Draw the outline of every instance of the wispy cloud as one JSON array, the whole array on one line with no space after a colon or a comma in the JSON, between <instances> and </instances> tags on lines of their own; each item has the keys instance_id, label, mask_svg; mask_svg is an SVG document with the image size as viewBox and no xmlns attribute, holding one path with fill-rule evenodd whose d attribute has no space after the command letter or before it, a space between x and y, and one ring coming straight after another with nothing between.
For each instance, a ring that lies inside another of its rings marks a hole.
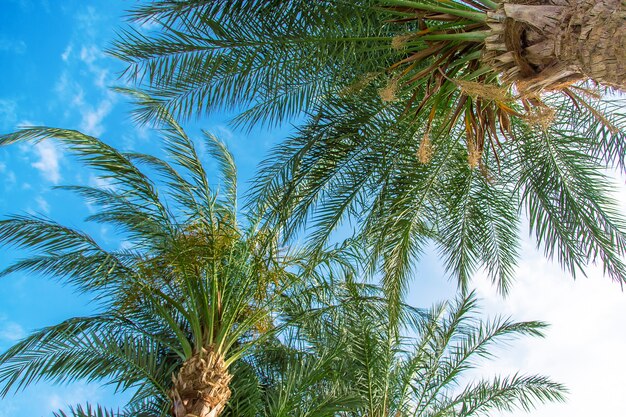
<instances>
[{"instance_id":1,"label":"wispy cloud","mask_svg":"<svg viewBox=\"0 0 626 417\"><path fill-rule=\"evenodd\" d=\"M15 40L2 37L0 40L0 51L12 53L17 54L23 54L27 51L27 46L25 42L21 40Z\"/></svg>"},{"instance_id":2,"label":"wispy cloud","mask_svg":"<svg viewBox=\"0 0 626 417\"><path fill-rule=\"evenodd\" d=\"M228 142L232 141L235 136L232 130L226 126L219 124L221 125L216 125L211 128L210 132L222 140Z\"/></svg>"},{"instance_id":3,"label":"wispy cloud","mask_svg":"<svg viewBox=\"0 0 626 417\"><path fill-rule=\"evenodd\" d=\"M48 395L46 401L49 414L50 413L62 409L66 409L69 405L84 404L87 402L96 403L101 396L99 395L99 391L96 386L92 384L90 385L83 383L76 383L61 392L52 393Z\"/></svg>"},{"instance_id":4,"label":"wispy cloud","mask_svg":"<svg viewBox=\"0 0 626 417\"><path fill-rule=\"evenodd\" d=\"M75 14L75 19L77 23L77 30L84 36L88 38L93 38L96 36L101 18L98 14L97 10L92 6L88 6Z\"/></svg>"},{"instance_id":5,"label":"wispy cloud","mask_svg":"<svg viewBox=\"0 0 626 417\"><path fill-rule=\"evenodd\" d=\"M17 104L15 101L6 99L0 99L0 128L7 129L14 128L15 123L17 120Z\"/></svg>"},{"instance_id":6,"label":"wispy cloud","mask_svg":"<svg viewBox=\"0 0 626 417\"><path fill-rule=\"evenodd\" d=\"M63 62L63 71L55 87L58 96L66 103L72 104L64 114L70 120L77 114L80 118L76 123L79 129L85 133L94 136L101 136L106 130L105 118L111 112L117 101L117 96L110 91L109 86L115 82L110 71L112 59L104 54L102 47L102 38L100 34L107 19L99 15L95 7L87 6L74 13L75 29L72 38L65 48L60 57Z\"/></svg>"},{"instance_id":7,"label":"wispy cloud","mask_svg":"<svg viewBox=\"0 0 626 417\"><path fill-rule=\"evenodd\" d=\"M37 196L35 199L35 203L36 203L41 212L48 214L50 211L50 206L46 199L45 199L41 196Z\"/></svg>"},{"instance_id":8,"label":"wispy cloud","mask_svg":"<svg viewBox=\"0 0 626 417\"><path fill-rule=\"evenodd\" d=\"M88 182L89 186L102 189L106 189L114 191L115 189L115 185L114 185L112 180L108 178L104 178L91 174L89 177Z\"/></svg>"},{"instance_id":9,"label":"wispy cloud","mask_svg":"<svg viewBox=\"0 0 626 417\"><path fill-rule=\"evenodd\" d=\"M57 147L53 141L46 140L40 142L33 148L38 158L38 160L30 165L38 170L46 180L54 184L58 184L61 179L60 166L60 161L62 157Z\"/></svg>"},{"instance_id":10,"label":"wispy cloud","mask_svg":"<svg viewBox=\"0 0 626 417\"><path fill-rule=\"evenodd\" d=\"M112 110L117 98L107 87L111 82L108 69L100 63L106 57L95 44L80 45L79 54L74 53L74 43L69 43L61 57L65 62L66 66L54 88L62 99L69 101L77 109L80 116L79 129L85 133L95 136L100 136L105 130L103 122L105 118ZM83 73L90 74L92 83L97 89L91 89L81 84L81 79L76 79L76 74L80 74L76 67L82 68ZM68 111L65 116L71 116Z\"/></svg>"},{"instance_id":11,"label":"wispy cloud","mask_svg":"<svg viewBox=\"0 0 626 417\"><path fill-rule=\"evenodd\" d=\"M69 43L71 44L68 44L64 51L61 55L62 60L65 62L67 62L71 55L73 50L73 44Z\"/></svg>"},{"instance_id":12,"label":"wispy cloud","mask_svg":"<svg viewBox=\"0 0 626 417\"><path fill-rule=\"evenodd\" d=\"M88 65L92 65L96 60L102 56L101 52L94 44L87 46L82 46L80 54L80 58L84 63Z\"/></svg>"},{"instance_id":13,"label":"wispy cloud","mask_svg":"<svg viewBox=\"0 0 626 417\"><path fill-rule=\"evenodd\" d=\"M6 190L11 190L15 185L17 181L17 178L14 172L10 170L6 170L3 174L3 181L5 189Z\"/></svg>"},{"instance_id":14,"label":"wispy cloud","mask_svg":"<svg viewBox=\"0 0 626 417\"><path fill-rule=\"evenodd\" d=\"M103 99L96 108L86 106L80 110L82 117L80 125L81 131L92 136L100 136L104 131L103 120L110 112L113 106L112 100L107 99Z\"/></svg>"},{"instance_id":15,"label":"wispy cloud","mask_svg":"<svg viewBox=\"0 0 626 417\"><path fill-rule=\"evenodd\" d=\"M141 31L145 33L153 31L158 29L162 27L162 24L157 21L159 20L153 19L149 19L143 21L139 23L138 27Z\"/></svg>"},{"instance_id":16,"label":"wispy cloud","mask_svg":"<svg viewBox=\"0 0 626 417\"><path fill-rule=\"evenodd\" d=\"M70 71L66 69L62 73L55 85L54 90L63 100L67 100L74 106L80 108L85 105L84 98L84 90L80 84L70 75Z\"/></svg>"},{"instance_id":17,"label":"wispy cloud","mask_svg":"<svg viewBox=\"0 0 626 417\"><path fill-rule=\"evenodd\" d=\"M82 45L80 53L80 60L94 76L93 81L96 86L102 89L106 89L109 79L108 80L109 70L102 66L97 64L97 61L101 60L106 57L99 47L94 44Z\"/></svg>"},{"instance_id":18,"label":"wispy cloud","mask_svg":"<svg viewBox=\"0 0 626 417\"><path fill-rule=\"evenodd\" d=\"M94 76L93 80L96 86L102 89L106 89L106 84L111 81L109 78L109 71L105 61L111 61L112 59L104 54L103 49L102 37L100 33L103 29L103 24L106 24L105 19L98 13L94 7L90 6L81 9L74 17L76 24L76 30L70 43L66 48L61 57L65 62L69 62L71 57L75 57L82 64L86 66L89 71Z\"/></svg>"},{"instance_id":19,"label":"wispy cloud","mask_svg":"<svg viewBox=\"0 0 626 417\"><path fill-rule=\"evenodd\" d=\"M5 315L0 315L0 342L14 342L19 340L25 337L26 335L25 329L19 324L15 322L8 320Z\"/></svg>"},{"instance_id":20,"label":"wispy cloud","mask_svg":"<svg viewBox=\"0 0 626 417\"><path fill-rule=\"evenodd\" d=\"M105 130L103 123L104 119L111 111L116 100L110 91L103 91L104 98L102 98L96 107L86 102L86 92L80 84L70 77L70 73L66 70L62 74L54 87L58 94L77 108L80 115L79 129L84 133L95 136L100 136ZM66 116L71 115L67 111ZM92 97L94 92L91 92Z\"/></svg>"}]
</instances>

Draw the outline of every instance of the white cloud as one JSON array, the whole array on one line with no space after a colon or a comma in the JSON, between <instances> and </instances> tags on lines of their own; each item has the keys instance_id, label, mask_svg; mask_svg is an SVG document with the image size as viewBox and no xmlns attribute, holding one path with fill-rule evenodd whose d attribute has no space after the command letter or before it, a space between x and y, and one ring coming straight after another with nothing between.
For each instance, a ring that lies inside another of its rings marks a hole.
<instances>
[{"instance_id":1,"label":"white cloud","mask_svg":"<svg viewBox=\"0 0 626 417\"><path fill-rule=\"evenodd\" d=\"M57 93L61 94L65 94L70 86L70 82L68 73L67 71L63 71L60 77L56 83L55 84L54 89Z\"/></svg>"},{"instance_id":2,"label":"white cloud","mask_svg":"<svg viewBox=\"0 0 626 417\"><path fill-rule=\"evenodd\" d=\"M17 182L16 174L12 171L7 171L5 175L4 174L4 179L5 187L10 188Z\"/></svg>"},{"instance_id":3,"label":"white cloud","mask_svg":"<svg viewBox=\"0 0 626 417\"><path fill-rule=\"evenodd\" d=\"M70 42L62 54L61 57L63 61L67 62L73 50L73 46Z\"/></svg>"},{"instance_id":4,"label":"white cloud","mask_svg":"<svg viewBox=\"0 0 626 417\"><path fill-rule=\"evenodd\" d=\"M107 87L110 82L108 69L98 64L105 56L97 45L93 44L81 45L77 60L70 60L74 48L73 44L69 44L61 58L66 62L66 68L55 85L55 89L63 100L70 102L80 115L79 129L85 133L94 136L99 136L104 132L103 119L110 113L117 98ZM81 78L76 74L87 74L91 79L97 90L85 88L80 84ZM94 95L100 96L100 100L94 99ZM71 115L66 112L66 117ZM80 71L76 69L77 64Z\"/></svg>"},{"instance_id":5,"label":"white cloud","mask_svg":"<svg viewBox=\"0 0 626 417\"><path fill-rule=\"evenodd\" d=\"M139 29L143 32L149 32L153 31L162 27L162 24L157 21L159 20L153 19L148 19L150 20L142 21L139 25Z\"/></svg>"},{"instance_id":6,"label":"white cloud","mask_svg":"<svg viewBox=\"0 0 626 417\"><path fill-rule=\"evenodd\" d=\"M101 48L94 44L89 44L81 46L79 57L80 61L88 70L93 76L93 83L102 90L106 90L109 82L109 72L108 68L102 67L97 62L107 57L101 52Z\"/></svg>"},{"instance_id":7,"label":"white cloud","mask_svg":"<svg viewBox=\"0 0 626 417\"><path fill-rule=\"evenodd\" d=\"M80 58L83 62L89 66L94 64L96 60L102 57L102 52L94 45L87 46L81 46Z\"/></svg>"},{"instance_id":8,"label":"white cloud","mask_svg":"<svg viewBox=\"0 0 626 417\"><path fill-rule=\"evenodd\" d=\"M41 196L36 196L35 201L39 209L44 213L49 213L50 209L49 203Z\"/></svg>"},{"instance_id":9,"label":"white cloud","mask_svg":"<svg viewBox=\"0 0 626 417\"><path fill-rule=\"evenodd\" d=\"M56 145L51 140L45 140L35 144L34 151L38 157L38 161L30 164L35 168L43 175L46 180L54 184L58 184L61 179L60 166L61 155Z\"/></svg>"},{"instance_id":10,"label":"white cloud","mask_svg":"<svg viewBox=\"0 0 626 417\"><path fill-rule=\"evenodd\" d=\"M112 101L108 99L103 99L100 103L97 108L86 106L80 110L82 117L80 124L81 131L92 136L99 136L104 132L104 128L102 124L103 120L110 112L112 108Z\"/></svg>"},{"instance_id":11,"label":"white cloud","mask_svg":"<svg viewBox=\"0 0 626 417\"><path fill-rule=\"evenodd\" d=\"M77 23L77 28L78 32L82 34L82 36L89 38L94 38L96 34L99 27L99 22L101 19L98 14L97 10L92 6L88 6L75 15L75 19Z\"/></svg>"},{"instance_id":12,"label":"white cloud","mask_svg":"<svg viewBox=\"0 0 626 417\"><path fill-rule=\"evenodd\" d=\"M0 342L15 342L25 337L26 333L23 327L17 323L6 319L6 316L0 314Z\"/></svg>"},{"instance_id":13,"label":"white cloud","mask_svg":"<svg viewBox=\"0 0 626 417\"><path fill-rule=\"evenodd\" d=\"M137 137L142 140L146 140L150 138L151 130L146 124L133 124Z\"/></svg>"},{"instance_id":14,"label":"white cloud","mask_svg":"<svg viewBox=\"0 0 626 417\"><path fill-rule=\"evenodd\" d=\"M581 278L575 281L561 271L557 265L549 263L536 251L531 255L532 248L525 247L526 260L520 266L517 282L506 299L502 299L487 280L479 280L477 290L487 313L509 315L518 320L541 320L550 324L544 339L525 339L514 343L512 348L496 362L483 368L482 372L496 371L512 373L519 370L525 373L540 373L566 385L570 391L567 403L540 406L532 415L538 417L564 415L575 417L595 415L626 415L626 404L621 399L622 391L626 384L626 361L622 354L626 349L626 336L624 321L626 314L626 294L621 291L619 286L603 276L600 270L594 268L589 274L589 279ZM502 414L520 417L526 414L521 412L517 414Z\"/></svg>"},{"instance_id":15,"label":"white cloud","mask_svg":"<svg viewBox=\"0 0 626 417\"><path fill-rule=\"evenodd\" d=\"M13 128L17 119L17 105L15 101L11 100L4 99L0 99L0 128L5 129Z\"/></svg>"},{"instance_id":16,"label":"white cloud","mask_svg":"<svg viewBox=\"0 0 626 417\"><path fill-rule=\"evenodd\" d=\"M0 51L3 51L18 54L23 54L27 51L27 46L25 42L21 40L13 40L5 38L0 38Z\"/></svg>"},{"instance_id":17,"label":"white cloud","mask_svg":"<svg viewBox=\"0 0 626 417\"><path fill-rule=\"evenodd\" d=\"M95 76L93 81L95 85L99 88L104 90L108 88L109 81L108 79L108 75L109 73L107 69L100 68L93 71Z\"/></svg>"},{"instance_id":18,"label":"white cloud","mask_svg":"<svg viewBox=\"0 0 626 417\"><path fill-rule=\"evenodd\" d=\"M106 226L101 226L99 230L99 236L105 244L110 244L113 238L110 236L109 232L109 228Z\"/></svg>"},{"instance_id":19,"label":"white cloud","mask_svg":"<svg viewBox=\"0 0 626 417\"><path fill-rule=\"evenodd\" d=\"M626 415L626 404L623 400L623 391L626 386L626 323L626 294L619 285L603 274L601 266L592 266L586 269L588 277L575 280L555 263L547 260L528 239L523 242L522 252L523 258L518 269L517 280L506 299L500 297L485 276L475 281L477 292L487 313L509 315L516 320L538 320L547 322L550 326L544 339L526 339L513 343L511 349L497 361L480 370L483 374L523 372L543 374L566 385L570 391L566 403L542 405L532 412L533 417L566 416L570 417L607 416ZM626 191L621 180L622 185L615 188L621 196L622 212L626 212L626 202L623 197ZM501 416L521 417L529 414L518 412Z\"/></svg>"},{"instance_id":20,"label":"white cloud","mask_svg":"<svg viewBox=\"0 0 626 417\"><path fill-rule=\"evenodd\" d=\"M63 409L67 409L68 405L84 404L88 402L93 404L96 403L101 396L97 387L93 384L79 383L75 383L63 391L49 394L46 399L47 411L49 413Z\"/></svg>"},{"instance_id":21,"label":"white cloud","mask_svg":"<svg viewBox=\"0 0 626 417\"><path fill-rule=\"evenodd\" d=\"M78 87L75 92L75 93L72 98L72 104L75 106L84 106L84 91L82 87Z\"/></svg>"},{"instance_id":22,"label":"white cloud","mask_svg":"<svg viewBox=\"0 0 626 417\"><path fill-rule=\"evenodd\" d=\"M84 91L79 82L72 79L68 70L64 70L61 75L59 79L55 85L54 90L65 100L69 100L73 106L79 107L79 108L84 106Z\"/></svg>"},{"instance_id":23,"label":"white cloud","mask_svg":"<svg viewBox=\"0 0 626 417\"><path fill-rule=\"evenodd\" d=\"M211 128L210 132L223 141L228 142L232 141L234 137L234 134L232 130L227 127L223 125L216 125Z\"/></svg>"},{"instance_id":24,"label":"white cloud","mask_svg":"<svg viewBox=\"0 0 626 417\"><path fill-rule=\"evenodd\" d=\"M88 181L89 186L97 188L104 189L115 190L115 187L112 180L108 178L104 178L91 174L90 175Z\"/></svg>"}]
</instances>

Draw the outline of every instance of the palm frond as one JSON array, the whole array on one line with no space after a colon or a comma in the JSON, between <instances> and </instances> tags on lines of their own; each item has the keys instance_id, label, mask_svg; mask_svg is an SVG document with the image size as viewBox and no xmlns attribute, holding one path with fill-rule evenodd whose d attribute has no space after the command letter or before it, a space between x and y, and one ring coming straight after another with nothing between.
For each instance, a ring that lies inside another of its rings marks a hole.
<instances>
[{"instance_id":1,"label":"palm frond","mask_svg":"<svg viewBox=\"0 0 626 417\"><path fill-rule=\"evenodd\" d=\"M626 280L626 268L621 258L626 252L626 223L610 193L609 180L596 160L584 150L591 140L563 126L555 126L552 130L543 134L523 137L516 145L518 187L521 191L522 202L526 209L531 228L547 256L556 258L565 269L574 276L577 271L584 272L587 263L599 260L603 266L606 274L621 283Z\"/></svg>"},{"instance_id":2,"label":"palm frond","mask_svg":"<svg viewBox=\"0 0 626 417\"><path fill-rule=\"evenodd\" d=\"M8 392L22 389L31 384L43 379L60 383L66 383L79 380L94 381L108 381L123 390L130 388L146 380L151 384L152 395L165 394L167 389L161 385L168 375L160 376L165 369L160 369L159 357L166 353L162 350L167 347L153 335L147 335L130 320L114 316L102 316L70 319L60 324L39 330L12 347L0 356L0 382L2 386L0 396L6 396Z\"/></svg>"},{"instance_id":3,"label":"palm frond","mask_svg":"<svg viewBox=\"0 0 626 417\"><path fill-rule=\"evenodd\" d=\"M14 216L0 221L0 242L4 245L11 245L24 249L39 251L43 255L34 255L23 259L19 259L1 271L0 275L6 275L19 271L29 271L51 276L58 279L62 278L82 291L91 291L120 281L130 272L129 259L124 254L108 252L102 248L89 236L77 230L66 227L49 219L33 216Z\"/></svg>"},{"instance_id":4,"label":"palm frond","mask_svg":"<svg viewBox=\"0 0 626 417\"><path fill-rule=\"evenodd\" d=\"M107 409L99 405L92 405L88 403L85 406L79 405L75 407L70 407L69 411L65 411L61 410L53 413L54 417L123 417L128 415L125 413L111 409ZM144 414L144 416L148 416Z\"/></svg>"},{"instance_id":5,"label":"palm frond","mask_svg":"<svg viewBox=\"0 0 626 417\"><path fill-rule=\"evenodd\" d=\"M223 182L223 189L225 197L224 205L230 207L232 211L236 212L238 195L237 190L237 171L233 156L224 143L210 133L203 131L205 142L208 148L208 152L218 164L220 171L220 177Z\"/></svg>"},{"instance_id":6,"label":"palm frond","mask_svg":"<svg viewBox=\"0 0 626 417\"><path fill-rule=\"evenodd\" d=\"M223 2L204 4L165 2L136 9L132 16L139 21L157 21L163 30L150 36L131 29L121 31L110 52L128 63L127 74L134 80L147 78L149 82L147 92L175 114L186 118L217 109L242 108L247 109L236 121L249 126L258 123L274 123L296 116L310 107L339 81L351 76L333 71L352 55L344 47L347 43L353 51L382 50L391 40L391 36L385 36L381 23L384 18L363 4L324 2L313 4L305 1L275 2L258 2L253 0L231 3ZM140 109L148 116L152 109Z\"/></svg>"},{"instance_id":7,"label":"palm frond","mask_svg":"<svg viewBox=\"0 0 626 417\"><path fill-rule=\"evenodd\" d=\"M515 375L511 377L497 378L491 381L482 381L467 388L457 397L441 409L447 410L453 407L457 413L464 416L485 415L492 410L512 412L516 409L521 409L528 412L538 404L547 402L564 401L566 389L563 385L556 383L545 377ZM431 415L446 415L445 413Z\"/></svg>"}]
</instances>

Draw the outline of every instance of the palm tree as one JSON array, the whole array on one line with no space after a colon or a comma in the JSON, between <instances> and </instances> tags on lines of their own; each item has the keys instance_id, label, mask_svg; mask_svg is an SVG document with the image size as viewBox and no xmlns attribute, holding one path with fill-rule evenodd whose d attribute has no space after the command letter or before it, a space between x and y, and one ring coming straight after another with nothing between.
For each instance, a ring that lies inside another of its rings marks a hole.
<instances>
[{"instance_id":1,"label":"palm tree","mask_svg":"<svg viewBox=\"0 0 626 417\"><path fill-rule=\"evenodd\" d=\"M32 255L7 267L1 275L24 271L51 276L91 294L101 302L101 310L93 317L77 317L35 332L0 355L0 396L42 379L60 382L105 380L123 390L134 388L135 392L126 409L127 415L159 415L213 417L220 415L235 390L246 386L245 375L237 379L243 368L236 364L255 345L272 336L276 329L272 318L274 301L296 278L284 268L290 253L270 256L260 250L261 235L252 216L243 225L237 214L237 176L232 156L221 141L204 132L206 147L217 163L221 174L219 191L211 188L209 178L192 141L172 118L165 118L160 129L169 162L151 155L120 152L97 139L76 131L43 127L33 127L0 137L0 145L56 138L89 167L94 169L107 185L60 187L83 198L97 210L87 221L114 226L126 243L122 249L108 250L86 233L34 215L8 217L0 222L0 243L32 251ZM104 412L98 408L76 408L74 414ZM144 167L159 176L157 183L146 176ZM235 404L243 394L235 394Z\"/></svg>"},{"instance_id":2,"label":"palm tree","mask_svg":"<svg viewBox=\"0 0 626 417\"><path fill-rule=\"evenodd\" d=\"M324 358L329 350L340 346L343 353L329 363L328 377L340 380L347 392L353 393L361 402L344 415L352 417L367 416L373 417L402 416L462 416L487 415L494 411L511 411L517 408L530 410L538 403L563 400L563 387L542 376L517 374L512 376L464 382L467 373L479 367L480 359L490 359L495 345L523 336L541 336L545 324L540 322L515 322L501 318L489 321L478 320L477 303L474 295L460 296L453 302L439 304L426 312L403 304L400 321L392 322L388 313L389 303L379 287L356 282L352 279L337 279L306 286L294 302L285 307L286 314L291 314L295 325L293 341L295 345Z\"/></svg>"},{"instance_id":3,"label":"palm tree","mask_svg":"<svg viewBox=\"0 0 626 417\"><path fill-rule=\"evenodd\" d=\"M504 293L509 286L519 254L520 211L526 211L530 228L548 258L556 258L571 274L583 271L588 263L598 261L615 281L626 281L624 222L610 194L605 169L613 166L625 173L624 120L619 104L600 100L600 90L589 83L624 89L623 2L580 0L527 1L455 0L443 2L431 0L296 1L162 1L137 6L129 15L137 22L155 21L161 28L153 32L124 31L111 52L128 63L127 75L145 87L162 106L139 106L138 116L146 121L165 108L184 118L219 109L243 109L233 122L246 128L258 123L272 124L306 115L296 134L274 152L256 185L254 196L270 225L280 227L287 240L308 225L313 246L321 249L341 223L355 222L358 236L370 243L372 266L382 265L387 294L399 301L406 288L412 260L420 255L426 242L435 242L449 271L464 289L474 272L483 267Z\"/></svg>"}]
</instances>

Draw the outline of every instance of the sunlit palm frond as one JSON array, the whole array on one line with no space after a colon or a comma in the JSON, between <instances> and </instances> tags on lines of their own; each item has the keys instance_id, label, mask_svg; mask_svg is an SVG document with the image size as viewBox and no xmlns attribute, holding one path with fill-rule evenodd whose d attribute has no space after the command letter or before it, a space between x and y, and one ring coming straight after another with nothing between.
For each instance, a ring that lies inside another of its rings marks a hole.
<instances>
[{"instance_id":1,"label":"sunlit palm frond","mask_svg":"<svg viewBox=\"0 0 626 417\"><path fill-rule=\"evenodd\" d=\"M77 380L107 382L114 384L122 390L137 386L145 381L149 382L152 397L166 396L166 387L162 385L167 378L169 369L163 369L162 359L166 356L172 340L167 340L168 335L151 335L132 320L113 315L102 315L93 317L70 319L60 324L37 331L15 345L0 356L0 381L2 388L0 395L5 396L11 390L20 390L31 384L43 379L60 383L73 382Z\"/></svg>"},{"instance_id":2,"label":"sunlit palm frond","mask_svg":"<svg viewBox=\"0 0 626 417\"><path fill-rule=\"evenodd\" d=\"M332 106L319 109L320 114L296 135L277 147L276 152L262 167L264 175L256 181L252 200L265 210L269 224L278 226L286 239L294 238L306 225L312 246L322 246L343 223L351 223L361 239L368 242L372 258L386 275L389 293L399 300L413 264L429 240L436 242L448 270L464 289L473 273L484 268L504 294L513 278L518 256L521 225L526 218L520 215L525 209L538 243L546 248L547 257L554 257L572 274L595 259L600 260L609 276L622 283L625 277L620 258L624 253L623 240L624 226L605 174L606 164L619 164L624 129L619 114L609 115L603 122L601 108L582 107L575 119L561 98L552 103L558 110L551 125L544 129L520 120L510 120L508 138L499 133L500 144L481 154L479 166L473 167L467 162L468 149L457 141L465 134L457 128L442 137L425 131L424 125L400 114L402 109L392 104L378 105L368 99L372 93L361 92L359 99L334 101ZM428 159L421 160L422 145L429 140ZM434 118L433 129L445 121Z\"/></svg>"},{"instance_id":3,"label":"sunlit palm frond","mask_svg":"<svg viewBox=\"0 0 626 417\"><path fill-rule=\"evenodd\" d=\"M599 260L608 276L622 283L626 277L626 269L621 257L626 253L625 238L626 220L619 210L611 189L611 178L605 173L602 163L588 150L596 146L595 141L586 131L577 131L566 125L555 125L545 132L520 131L519 140L513 143L511 157L518 159L513 163L518 189L532 230L549 258L556 258L562 266L572 274L585 271L586 264ZM612 141L620 140L618 134Z\"/></svg>"},{"instance_id":4,"label":"sunlit palm frond","mask_svg":"<svg viewBox=\"0 0 626 417\"><path fill-rule=\"evenodd\" d=\"M337 90L337 85L346 83L355 77L343 63L349 61L355 52L366 58L368 51L383 51L392 38L382 26L384 17L365 6L373 2L354 3L290 1L286 2L258 2L253 0L237 2L193 3L161 2L138 8L131 14L136 20L157 23L162 30L146 35L132 28L121 32L110 52L128 63L127 73L131 78L148 80L148 93L177 115L186 117L219 109L244 108L244 112L236 121L247 126L258 123L271 124L290 118L309 108L330 90ZM154 113L154 108L145 107L139 110L147 121ZM373 52L371 59L379 56Z\"/></svg>"}]
</instances>

